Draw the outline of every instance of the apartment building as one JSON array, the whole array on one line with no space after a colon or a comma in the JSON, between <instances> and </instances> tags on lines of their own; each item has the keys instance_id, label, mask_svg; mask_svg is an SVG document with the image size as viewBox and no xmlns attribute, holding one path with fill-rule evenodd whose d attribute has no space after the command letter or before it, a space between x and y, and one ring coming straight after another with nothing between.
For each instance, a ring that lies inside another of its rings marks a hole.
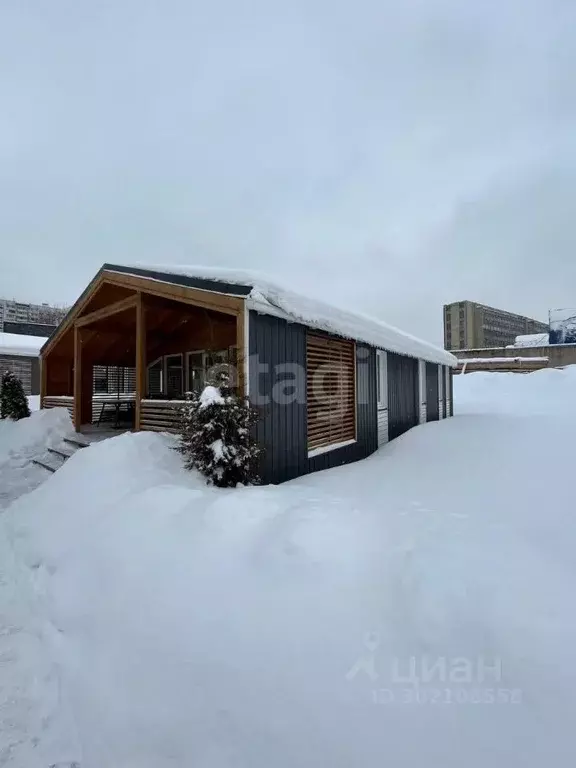
<instances>
[{"instance_id":1,"label":"apartment building","mask_svg":"<svg viewBox=\"0 0 576 768\"><path fill-rule=\"evenodd\" d=\"M0 332L7 331L18 333L17 326L22 325L28 329L21 332L35 336L34 326L49 326L53 328L57 326L63 318L67 309L50 305L46 303L38 304L21 302L0 298Z\"/></svg>"},{"instance_id":2,"label":"apartment building","mask_svg":"<svg viewBox=\"0 0 576 768\"><path fill-rule=\"evenodd\" d=\"M501 347L514 343L516 336L521 335L548 332L548 324L525 316L519 315L470 301L462 301L444 305L444 341L446 350L471 349Z\"/></svg>"}]
</instances>

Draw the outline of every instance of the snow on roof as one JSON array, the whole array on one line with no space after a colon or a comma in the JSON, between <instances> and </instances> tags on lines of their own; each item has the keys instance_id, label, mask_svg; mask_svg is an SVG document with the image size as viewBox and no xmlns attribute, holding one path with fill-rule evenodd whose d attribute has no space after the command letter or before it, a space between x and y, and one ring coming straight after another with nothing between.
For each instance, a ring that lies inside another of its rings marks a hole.
<instances>
[{"instance_id":1,"label":"snow on roof","mask_svg":"<svg viewBox=\"0 0 576 768\"><path fill-rule=\"evenodd\" d=\"M43 337L29 336L24 335L0 332L0 354L20 356L39 356L41 347L46 343L47 339Z\"/></svg>"},{"instance_id":2,"label":"snow on roof","mask_svg":"<svg viewBox=\"0 0 576 768\"><path fill-rule=\"evenodd\" d=\"M549 343L549 333L538 333L536 334L518 335L515 339L514 347L526 347L547 346Z\"/></svg>"},{"instance_id":3,"label":"snow on roof","mask_svg":"<svg viewBox=\"0 0 576 768\"><path fill-rule=\"evenodd\" d=\"M546 356L517 356L513 357L487 357L463 358L458 360L458 364L461 366L470 363L494 363L523 362L535 362L533 361L545 362L550 359Z\"/></svg>"},{"instance_id":4,"label":"snow on roof","mask_svg":"<svg viewBox=\"0 0 576 768\"><path fill-rule=\"evenodd\" d=\"M378 319L341 309L327 303L291 291L271 281L263 274L253 271L197 266L132 264L120 265L124 271L131 268L143 271L148 270L168 275L177 275L243 286L251 289L246 299L249 307L261 313L272 315L344 337L364 342L376 347L436 363L454 367L458 362L453 355L443 349L404 332ZM113 270L115 265L107 265L107 269Z\"/></svg>"}]
</instances>

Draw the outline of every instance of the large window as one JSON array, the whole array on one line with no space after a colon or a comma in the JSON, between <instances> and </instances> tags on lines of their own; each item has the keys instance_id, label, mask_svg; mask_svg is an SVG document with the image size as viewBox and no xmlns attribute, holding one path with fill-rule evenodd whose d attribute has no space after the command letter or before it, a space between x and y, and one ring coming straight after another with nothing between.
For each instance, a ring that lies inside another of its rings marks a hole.
<instances>
[{"instance_id":1,"label":"large window","mask_svg":"<svg viewBox=\"0 0 576 768\"><path fill-rule=\"evenodd\" d=\"M355 346L352 342L328 336L307 334L307 430L309 454L319 453L342 444L354 441L356 437L355 357Z\"/></svg>"},{"instance_id":2,"label":"large window","mask_svg":"<svg viewBox=\"0 0 576 768\"><path fill-rule=\"evenodd\" d=\"M232 355L230 350L226 349L217 351L196 351L187 353L187 391L201 391L205 386L209 375L224 366L228 367L232 362Z\"/></svg>"}]
</instances>

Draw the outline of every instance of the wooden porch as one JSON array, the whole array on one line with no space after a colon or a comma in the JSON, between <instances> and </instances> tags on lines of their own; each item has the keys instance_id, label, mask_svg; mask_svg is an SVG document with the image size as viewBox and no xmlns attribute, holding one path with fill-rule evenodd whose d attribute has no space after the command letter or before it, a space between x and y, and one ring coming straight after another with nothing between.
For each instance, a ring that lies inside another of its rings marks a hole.
<instances>
[{"instance_id":1,"label":"wooden porch","mask_svg":"<svg viewBox=\"0 0 576 768\"><path fill-rule=\"evenodd\" d=\"M215 364L228 363L239 391L244 392L245 380L244 301L238 297L162 283L130 275L103 272L92 283L43 350L41 388L42 407L66 407L71 411L76 431L116 418L118 428L175 430L186 391L203 387L208 372Z\"/></svg>"}]
</instances>

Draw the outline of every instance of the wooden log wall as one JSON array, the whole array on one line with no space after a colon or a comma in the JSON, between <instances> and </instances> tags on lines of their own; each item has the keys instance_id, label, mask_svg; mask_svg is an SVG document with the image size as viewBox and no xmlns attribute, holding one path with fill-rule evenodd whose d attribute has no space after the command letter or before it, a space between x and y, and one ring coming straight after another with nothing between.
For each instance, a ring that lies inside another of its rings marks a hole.
<instances>
[{"instance_id":1,"label":"wooden log wall","mask_svg":"<svg viewBox=\"0 0 576 768\"><path fill-rule=\"evenodd\" d=\"M177 432L179 428L180 418L180 413L185 401L149 400L142 400L140 414L140 426L142 430L165 432Z\"/></svg>"}]
</instances>

